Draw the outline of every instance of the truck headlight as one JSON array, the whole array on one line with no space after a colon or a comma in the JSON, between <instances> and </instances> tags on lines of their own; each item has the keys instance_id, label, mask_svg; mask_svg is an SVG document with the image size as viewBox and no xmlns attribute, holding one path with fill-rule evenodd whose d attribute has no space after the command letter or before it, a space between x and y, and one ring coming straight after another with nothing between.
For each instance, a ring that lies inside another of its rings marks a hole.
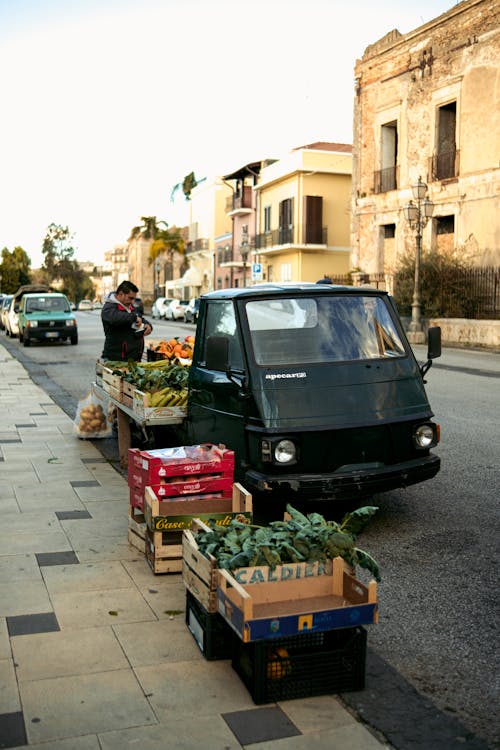
<instances>
[{"instance_id":1,"label":"truck headlight","mask_svg":"<svg viewBox=\"0 0 500 750\"><path fill-rule=\"evenodd\" d=\"M284 464L294 463L296 460L296 446L290 439L282 439L274 445L274 458L277 463Z\"/></svg>"},{"instance_id":2,"label":"truck headlight","mask_svg":"<svg viewBox=\"0 0 500 750\"><path fill-rule=\"evenodd\" d=\"M418 448L425 449L437 444L437 434L435 427L432 423L425 423L417 426L414 430L413 438L415 446Z\"/></svg>"},{"instance_id":3,"label":"truck headlight","mask_svg":"<svg viewBox=\"0 0 500 750\"><path fill-rule=\"evenodd\" d=\"M29 328L33 328L38 326L38 321L34 320L30 320L32 321L27 321L26 326Z\"/></svg>"},{"instance_id":4,"label":"truck headlight","mask_svg":"<svg viewBox=\"0 0 500 750\"><path fill-rule=\"evenodd\" d=\"M77 322L73 319L68 319L70 320L66 320L65 323L66 326L71 326L71 327L75 325L76 323Z\"/></svg>"}]
</instances>

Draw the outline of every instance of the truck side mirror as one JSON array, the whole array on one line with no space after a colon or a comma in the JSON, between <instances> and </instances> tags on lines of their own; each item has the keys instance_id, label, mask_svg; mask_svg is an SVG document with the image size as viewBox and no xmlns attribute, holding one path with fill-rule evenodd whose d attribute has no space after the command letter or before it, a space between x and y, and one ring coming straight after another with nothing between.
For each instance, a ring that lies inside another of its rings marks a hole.
<instances>
[{"instance_id":1,"label":"truck side mirror","mask_svg":"<svg viewBox=\"0 0 500 750\"><path fill-rule=\"evenodd\" d=\"M437 358L441 356L441 329L439 326L435 326L428 329L428 351L427 355L428 359L432 359Z\"/></svg>"},{"instance_id":2,"label":"truck side mirror","mask_svg":"<svg viewBox=\"0 0 500 750\"><path fill-rule=\"evenodd\" d=\"M211 336L207 338L205 353L205 362L207 369L225 372L229 369L229 339L224 336Z\"/></svg>"},{"instance_id":3,"label":"truck side mirror","mask_svg":"<svg viewBox=\"0 0 500 750\"><path fill-rule=\"evenodd\" d=\"M441 328L438 326L428 328L428 343L427 362L420 367L420 370L423 378L431 366L433 359L441 356Z\"/></svg>"}]
</instances>

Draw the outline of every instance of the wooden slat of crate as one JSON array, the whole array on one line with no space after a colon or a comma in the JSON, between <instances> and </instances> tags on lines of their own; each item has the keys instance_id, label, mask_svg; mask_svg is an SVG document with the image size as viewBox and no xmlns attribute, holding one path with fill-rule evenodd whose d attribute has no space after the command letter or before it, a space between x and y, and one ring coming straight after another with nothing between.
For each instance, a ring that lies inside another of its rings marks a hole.
<instances>
[{"instance_id":1,"label":"wooden slat of crate","mask_svg":"<svg viewBox=\"0 0 500 750\"><path fill-rule=\"evenodd\" d=\"M122 388L123 394L124 394L132 398L135 388L135 386L127 381L123 380L122 383Z\"/></svg>"},{"instance_id":2,"label":"wooden slat of crate","mask_svg":"<svg viewBox=\"0 0 500 750\"><path fill-rule=\"evenodd\" d=\"M121 394L123 391L123 380L121 376L112 372L109 368L104 367L102 374L103 382L118 390Z\"/></svg>"},{"instance_id":3,"label":"wooden slat of crate","mask_svg":"<svg viewBox=\"0 0 500 750\"><path fill-rule=\"evenodd\" d=\"M132 396L130 396L122 392L121 397L121 401L124 405L125 406L130 409L133 409L133 400Z\"/></svg>"},{"instance_id":4,"label":"wooden slat of crate","mask_svg":"<svg viewBox=\"0 0 500 750\"><path fill-rule=\"evenodd\" d=\"M145 554L146 550L146 545L145 538L138 533L137 533L135 529L129 526L128 533L128 540L131 545L143 554Z\"/></svg>"},{"instance_id":5,"label":"wooden slat of crate","mask_svg":"<svg viewBox=\"0 0 500 750\"><path fill-rule=\"evenodd\" d=\"M182 557L174 558L164 558L157 555L146 547L146 558L151 568L155 574L165 574L180 573L182 570Z\"/></svg>"},{"instance_id":6,"label":"wooden slat of crate","mask_svg":"<svg viewBox=\"0 0 500 750\"><path fill-rule=\"evenodd\" d=\"M133 531L144 539L146 534L146 528L147 528L144 515L139 509L133 506L129 506L129 520L128 525Z\"/></svg>"}]
</instances>

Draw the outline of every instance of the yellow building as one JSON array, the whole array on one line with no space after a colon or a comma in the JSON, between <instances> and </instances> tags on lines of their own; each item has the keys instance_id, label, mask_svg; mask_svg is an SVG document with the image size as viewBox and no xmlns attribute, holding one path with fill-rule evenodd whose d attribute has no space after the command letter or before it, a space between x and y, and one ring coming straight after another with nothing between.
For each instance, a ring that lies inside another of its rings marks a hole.
<instances>
[{"instance_id":1,"label":"yellow building","mask_svg":"<svg viewBox=\"0 0 500 750\"><path fill-rule=\"evenodd\" d=\"M282 159L262 168L256 190L256 214L255 261L262 269L262 280L271 282L316 281L326 275L332 277L347 274L350 267L350 212L352 148L349 144L319 142L295 149Z\"/></svg>"},{"instance_id":2,"label":"yellow building","mask_svg":"<svg viewBox=\"0 0 500 750\"><path fill-rule=\"evenodd\" d=\"M402 256L415 252L416 238L414 229L404 217L404 208L413 197L411 188L420 178L427 188L427 198L433 203L433 212L423 229L422 249L455 254L478 266L500 266L499 220L500 170L499 158L500 130L500 17L498 0L465 0L430 22L403 36L395 29L367 48L355 67L356 93L354 108L352 230L353 264L369 274L384 272L390 278Z\"/></svg>"}]
</instances>

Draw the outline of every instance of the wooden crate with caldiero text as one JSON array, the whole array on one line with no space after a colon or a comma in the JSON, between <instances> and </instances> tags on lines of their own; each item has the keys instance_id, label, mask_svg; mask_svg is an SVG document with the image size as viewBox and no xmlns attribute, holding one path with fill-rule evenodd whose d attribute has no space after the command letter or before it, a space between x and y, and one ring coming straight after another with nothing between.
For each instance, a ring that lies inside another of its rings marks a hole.
<instances>
[{"instance_id":1,"label":"wooden crate with caldiero text","mask_svg":"<svg viewBox=\"0 0 500 750\"><path fill-rule=\"evenodd\" d=\"M218 611L244 643L298 635L309 632L319 632L370 624L377 622L377 584L375 580L366 585L347 572L342 557L335 557L332 562L332 574L299 579L291 577L284 580L238 583L233 573L226 570L218 570Z\"/></svg>"}]
</instances>

